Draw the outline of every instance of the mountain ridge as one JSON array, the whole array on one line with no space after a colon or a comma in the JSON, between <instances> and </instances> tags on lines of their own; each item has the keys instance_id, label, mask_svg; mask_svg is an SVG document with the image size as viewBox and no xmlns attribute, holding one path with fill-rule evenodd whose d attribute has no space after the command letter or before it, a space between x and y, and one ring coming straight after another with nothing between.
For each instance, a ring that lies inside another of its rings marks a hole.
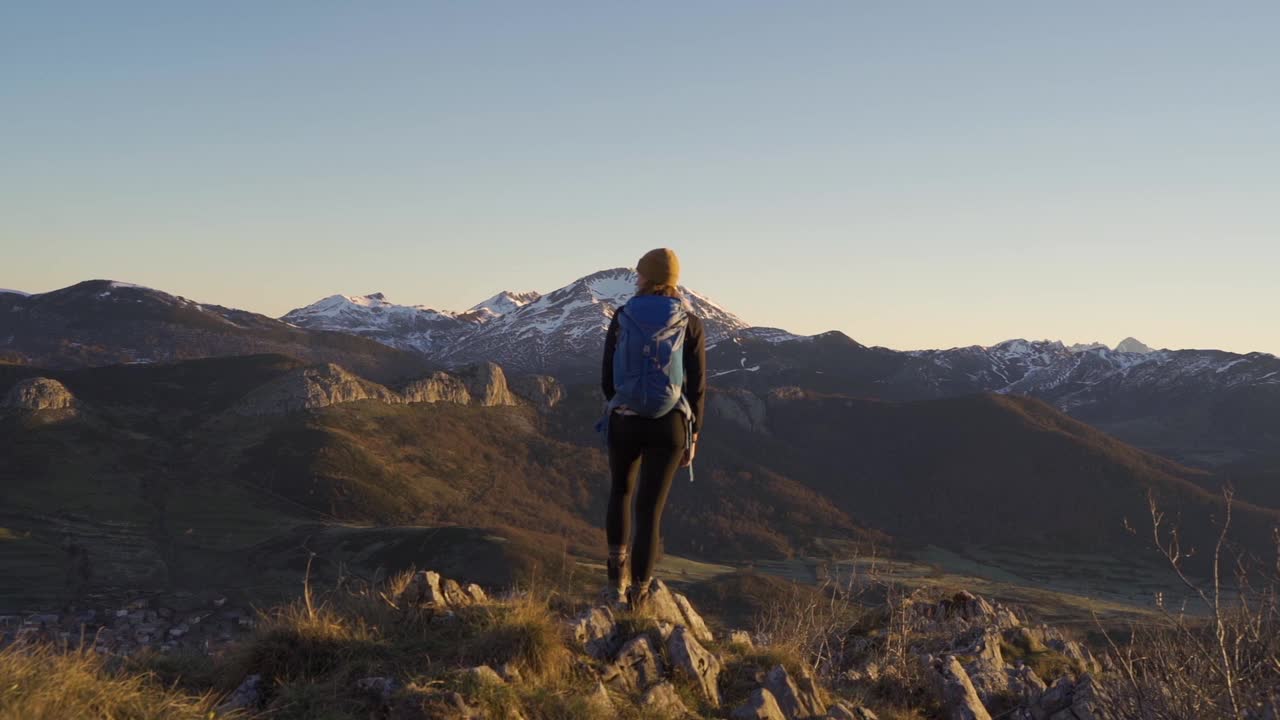
<instances>
[{"instance_id":1,"label":"mountain ridge","mask_svg":"<svg viewBox=\"0 0 1280 720\"><path fill-rule=\"evenodd\" d=\"M333 362L385 382L433 367L459 367L495 361L514 375L543 374L571 383L595 381L605 332L613 311L634 293L635 273L627 267L594 272L550 293L501 291L463 313L391 303L382 292L359 296L333 295L285 315L284 321L190 300L131 284L98 280L38 295L0 294L0 360L64 367L125 362L162 362L193 357L282 351L311 363ZM694 289L682 288L687 303L707 325L709 377L718 385L763 390L792 385L815 391L898 400L927 399L987 392L1036 397L1139 446L1203 467L1237 463L1268 452L1280 438L1280 358L1267 353L1239 354L1213 350L1154 350L1128 336L1113 349L1099 343L1068 346L1058 340L1020 340L939 350L900 351L865 345L836 330L803 337L783 329L754 327Z\"/></svg>"}]
</instances>

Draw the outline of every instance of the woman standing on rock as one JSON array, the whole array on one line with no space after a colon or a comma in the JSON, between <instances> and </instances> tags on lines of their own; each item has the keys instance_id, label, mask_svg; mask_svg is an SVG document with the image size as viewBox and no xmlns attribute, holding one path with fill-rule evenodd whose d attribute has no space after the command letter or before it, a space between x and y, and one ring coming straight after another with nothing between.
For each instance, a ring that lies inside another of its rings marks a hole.
<instances>
[{"instance_id":1,"label":"woman standing on rock","mask_svg":"<svg viewBox=\"0 0 1280 720\"><path fill-rule=\"evenodd\" d=\"M605 431L612 481L606 525L609 547L608 576L610 600L638 605L647 597L661 541L661 516L678 467L692 467L705 404L705 333L702 321L691 312L678 291L679 261L671 249L657 249L645 254L638 263L637 295L616 311L606 335L601 386L609 403L601 428ZM631 522L634 501L634 529Z\"/></svg>"}]
</instances>

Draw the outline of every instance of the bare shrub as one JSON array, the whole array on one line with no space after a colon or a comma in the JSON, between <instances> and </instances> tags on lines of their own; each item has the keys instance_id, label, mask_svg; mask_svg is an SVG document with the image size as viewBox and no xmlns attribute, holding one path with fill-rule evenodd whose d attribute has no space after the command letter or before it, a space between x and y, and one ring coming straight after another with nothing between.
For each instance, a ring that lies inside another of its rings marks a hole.
<instances>
[{"instance_id":1,"label":"bare shrub","mask_svg":"<svg viewBox=\"0 0 1280 720\"><path fill-rule=\"evenodd\" d=\"M1118 639L1108 632L1109 657L1120 679L1113 691L1112 711L1119 720L1183 720L1187 718L1244 720L1280 718L1280 528L1275 533L1276 562L1263 563L1231 545L1230 534L1233 493L1226 488L1224 516L1209 560L1210 576L1203 581L1190 576L1183 566L1192 553L1183 547L1177 526L1171 524L1153 496L1150 500L1152 536L1159 551L1188 592L1188 598L1174 606L1158 596L1159 621L1134 626L1128 638Z\"/></svg>"},{"instance_id":2,"label":"bare shrub","mask_svg":"<svg viewBox=\"0 0 1280 720\"><path fill-rule=\"evenodd\" d=\"M859 573L856 565L850 564L846 578L841 579L838 564L836 571L828 574L822 585L817 589L797 585L793 587L790 596L773 602L764 607L755 620L755 634L775 652L802 660L817 677L832 678L847 666L853 652L850 629L858 624L866 612L860 598L873 586L873 572Z\"/></svg>"}]
</instances>

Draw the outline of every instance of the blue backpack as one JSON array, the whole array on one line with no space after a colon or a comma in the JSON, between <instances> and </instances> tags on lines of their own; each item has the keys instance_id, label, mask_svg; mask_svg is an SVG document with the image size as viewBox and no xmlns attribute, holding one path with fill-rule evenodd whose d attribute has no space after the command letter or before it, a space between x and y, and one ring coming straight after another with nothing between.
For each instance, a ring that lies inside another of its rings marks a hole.
<instances>
[{"instance_id":1,"label":"blue backpack","mask_svg":"<svg viewBox=\"0 0 1280 720\"><path fill-rule=\"evenodd\" d=\"M679 299L652 295L632 297L618 312L619 332L613 360L613 375L615 394L609 410L623 406L641 416L652 418L662 417L679 406L688 407L683 394L684 373L683 350L689 318Z\"/></svg>"},{"instance_id":2,"label":"blue backpack","mask_svg":"<svg viewBox=\"0 0 1280 720\"><path fill-rule=\"evenodd\" d=\"M613 358L613 377L615 393L596 429L608 444L609 417L616 408L623 406L641 416L653 418L661 417L676 409L684 412L686 436L689 447L693 444L693 410L683 392L684 376L683 350L689 318L680 300L665 296L635 296L618 310L619 332ZM689 466L689 480L693 482L693 467Z\"/></svg>"}]
</instances>

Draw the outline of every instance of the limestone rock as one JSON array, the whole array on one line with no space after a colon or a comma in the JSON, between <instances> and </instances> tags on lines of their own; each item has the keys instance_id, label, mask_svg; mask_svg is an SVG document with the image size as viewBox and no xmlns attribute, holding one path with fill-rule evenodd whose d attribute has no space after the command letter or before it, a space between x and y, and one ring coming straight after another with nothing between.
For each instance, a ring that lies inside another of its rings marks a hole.
<instances>
[{"instance_id":1,"label":"limestone rock","mask_svg":"<svg viewBox=\"0 0 1280 720\"><path fill-rule=\"evenodd\" d=\"M643 695L640 701L640 706L646 710L646 716L656 715L660 717L671 718L683 718L692 714L677 693L673 685L668 681L662 681L651 688Z\"/></svg>"},{"instance_id":2,"label":"limestone rock","mask_svg":"<svg viewBox=\"0 0 1280 720\"><path fill-rule=\"evenodd\" d=\"M225 713L236 710L246 710L258 708L262 703L262 675L254 674L245 678L242 682L218 708L219 711Z\"/></svg>"},{"instance_id":3,"label":"limestone rock","mask_svg":"<svg viewBox=\"0 0 1280 720\"><path fill-rule=\"evenodd\" d=\"M971 649L967 651L974 657L963 665L983 705L990 705L994 698L1008 693L1010 689L1010 678L1000 647L1001 634L993 629L985 632L975 641Z\"/></svg>"},{"instance_id":4,"label":"limestone rock","mask_svg":"<svg viewBox=\"0 0 1280 720\"><path fill-rule=\"evenodd\" d=\"M640 612L656 620L668 622L674 625L688 627L700 642L712 642L714 638L708 627L689 602L686 597L673 591L662 580L654 580L649 595Z\"/></svg>"},{"instance_id":5,"label":"limestone rock","mask_svg":"<svg viewBox=\"0 0 1280 720\"><path fill-rule=\"evenodd\" d=\"M369 677L361 679L356 682L356 687L360 691L378 698L385 704L389 702L396 688L396 684L394 679L387 677Z\"/></svg>"},{"instance_id":6,"label":"limestone rock","mask_svg":"<svg viewBox=\"0 0 1280 720\"><path fill-rule=\"evenodd\" d=\"M1090 674L1083 674L1077 682L1066 676L1060 678L1042 695L1037 703L1030 708L1030 713L1035 719L1060 720L1111 720L1112 716L1105 709L1111 703L1104 690Z\"/></svg>"},{"instance_id":7,"label":"limestone rock","mask_svg":"<svg viewBox=\"0 0 1280 720\"><path fill-rule=\"evenodd\" d=\"M1104 709L1110 704L1106 694L1091 675L1085 673L1077 682L1073 693L1071 710L1078 720L1107 720L1109 716Z\"/></svg>"},{"instance_id":8,"label":"limestone rock","mask_svg":"<svg viewBox=\"0 0 1280 720\"><path fill-rule=\"evenodd\" d=\"M824 716L827 710L819 695L816 683L806 669L794 680L782 665L776 665L765 677L764 686L773 696L784 714L788 718L811 718Z\"/></svg>"},{"instance_id":9,"label":"limestone rock","mask_svg":"<svg viewBox=\"0 0 1280 720\"><path fill-rule=\"evenodd\" d=\"M408 605L433 605L440 608L445 608L448 604L441 587L441 577L438 573L430 571L418 571L397 598L397 603L403 606Z\"/></svg>"},{"instance_id":10,"label":"limestone rock","mask_svg":"<svg viewBox=\"0 0 1280 720\"><path fill-rule=\"evenodd\" d=\"M474 404L487 407L498 406L513 406L520 403L508 388L505 374L500 366L491 362L485 362L459 369L456 373L466 386Z\"/></svg>"},{"instance_id":11,"label":"limestone rock","mask_svg":"<svg viewBox=\"0 0 1280 720\"><path fill-rule=\"evenodd\" d=\"M746 704L735 709L730 716L733 720L788 720L770 691L764 688L757 688L751 695Z\"/></svg>"},{"instance_id":12,"label":"limestone rock","mask_svg":"<svg viewBox=\"0 0 1280 720\"><path fill-rule=\"evenodd\" d=\"M606 660L618 645L617 628L613 613L608 607L602 606L589 609L573 622L571 627L574 639L583 646L588 655L598 660Z\"/></svg>"},{"instance_id":13,"label":"limestone rock","mask_svg":"<svg viewBox=\"0 0 1280 720\"><path fill-rule=\"evenodd\" d=\"M714 636L703 619L696 611L688 600L683 594L673 592L672 595L684 618L686 626L692 631L697 639L703 642L714 642Z\"/></svg>"},{"instance_id":14,"label":"limestone rock","mask_svg":"<svg viewBox=\"0 0 1280 720\"><path fill-rule=\"evenodd\" d=\"M721 667L720 661L699 643L689 628L680 626L673 631L666 645L673 668L682 672L696 683L699 690L712 707L719 707L721 700L718 684Z\"/></svg>"},{"instance_id":15,"label":"limestone rock","mask_svg":"<svg viewBox=\"0 0 1280 720\"><path fill-rule=\"evenodd\" d=\"M472 604L471 598L456 581L449 579L443 579L440 584L440 589L446 604L453 608L465 607Z\"/></svg>"},{"instance_id":16,"label":"limestone rock","mask_svg":"<svg viewBox=\"0 0 1280 720\"><path fill-rule=\"evenodd\" d=\"M647 635L639 635L624 644L613 663L606 667L602 675L602 680L609 685L633 692L643 691L660 680L662 667L661 659Z\"/></svg>"},{"instance_id":17,"label":"limestone rock","mask_svg":"<svg viewBox=\"0 0 1280 720\"><path fill-rule=\"evenodd\" d=\"M1008 608L1001 606L997 606L995 613L995 625L999 628L1015 628L1020 626L1021 622L1015 612Z\"/></svg>"},{"instance_id":18,"label":"limestone rock","mask_svg":"<svg viewBox=\"0 0 1280 720\"><path fill-rule=\"evenodd\" d=\"M1021 698L1023 705L1032 706L1041 698L1047 689L1046 685L1031 668L1023 665L1008 670L1009 684L1009 693L1015 697Z\"/></svg>"},{"instance_id":19,"label":"limestone rock","mask_svg":"<svg viewBox=\"0 0 1280 720\"><path fill-rule=\"evenodd\" d=\"M497 672L487 665L481 665L467 669L465 672L470 678L481 685L506 685L505 680Z\"/></svg>"},{"instance_id":20,"label":"limestone rock","mask_svg":"<svg viewBox=\"0 0 1280 720\"><path fill-rule=\"evenodd\" d=\"M516 394L529 402L536 408L543 410L548 410L555 407L564 399L565 393L564 387L559 381L552 377L544 375L519 375L508 379L510 389Z\"/></svg>"},{"instance_id":21,"label":"limestone rock","mask_svg":"<svg viewBox=\"0 0 1280 720\"><path fill-rule=\"evenodd\" d=\"M991 717L981 702L975 689L963 667L954 656L945 656L934 670L939 676L938 683L942 704L948 720L991 720Z\"/></svg>"},{"instance_id":22,"label":"limestone rock","mask_svg":"<svg viewBox=\"0 0 1280 720\"><path fill-rule=\"evenodd\" d=\"M474 583L470 583L463 587L463 591L470 600L471 604L484 604L488 602L489 598L483 589L478 585Z\"/></svg>"},{"instance_id":23,"label":"limestone rock","mask_svg":"<svg viewBox=\"0 0 1280 720\"><path fill-rule=\"evenodd\" d=\"M523 682L523 678L522 674L517 666L510 662L506 662L498 668L497 672L504 681L511 684L519 684Z\"/></svg>"},{"instance_id":24,"label":"limestone rock","mask_svg":"<svg viewBox=\"0 0 1280 720\"><path fill-rule=\"evenodd\" d=\"M362 400L375 400L392 404L403 403L401 396L382 386L359 377L332 363L328 363L294 370L253 390L236 404L234 411L239 415L254 416L280 415Z\"/></svg>"},{"instance_id":25,"label":"limestone rock","mask_svg":"<svg viewBox=\"0 0 1280 720\"><path fill-rule=\"evenodd\" d=\"M472 398L466 384L461 378L446 372L438 371L426 377L413 381L402 389L402 395L408 403L433 403L442 402L466 405L471 404Z\"/></svg>"},{"instance_id":26,"label":"limestone rock","mask_svg":"<svg viewBox=\"0 0 1280 720\"><path fill-rule=\"evenodd\" d=\"M59 381L43 377L34 377L21 380L10 389L0 407L25 411L70 410L76 408L76 400L67 388Z\"/></svg>"},{"instance_id":27,"label":"limestone rock","mask_svg":"<svg viewBox=\"0 0 1280 720\"><path fill-rule=\"evenodd\" d=\"M767 417L767 406L764 400L748 390L736 388L727 388L709 395L707 404L709 412L720 418L740 426L749 431L768 434Z\"/></svg>"},{"instance_id":28,"label":"limestone rock","mask_svg":"<svg viewBox=\"0 0 1280 720\"><path fill-rule=\"evenodd\" d=\"M944 620L958 618L968 620L975 620L993 617L995 613L994 607L985 599L963 590L948 598L944 598L937 604L934 614L935 619Z\"/></svg>"},{"instance_id":29,"label":"limestone rock","mask_svg":"<svg viewBox=\"0 0 1280 720\"><path fill-rule=\"evenodd\" d=\"M1061 653L1066 657L1078 663L1087 673L1099 673L1102 669L1101 664L1086 647L1075 641L1069 640L1056 639L1045 643L1051 648Z\"/></svg>"}]
</instances>

